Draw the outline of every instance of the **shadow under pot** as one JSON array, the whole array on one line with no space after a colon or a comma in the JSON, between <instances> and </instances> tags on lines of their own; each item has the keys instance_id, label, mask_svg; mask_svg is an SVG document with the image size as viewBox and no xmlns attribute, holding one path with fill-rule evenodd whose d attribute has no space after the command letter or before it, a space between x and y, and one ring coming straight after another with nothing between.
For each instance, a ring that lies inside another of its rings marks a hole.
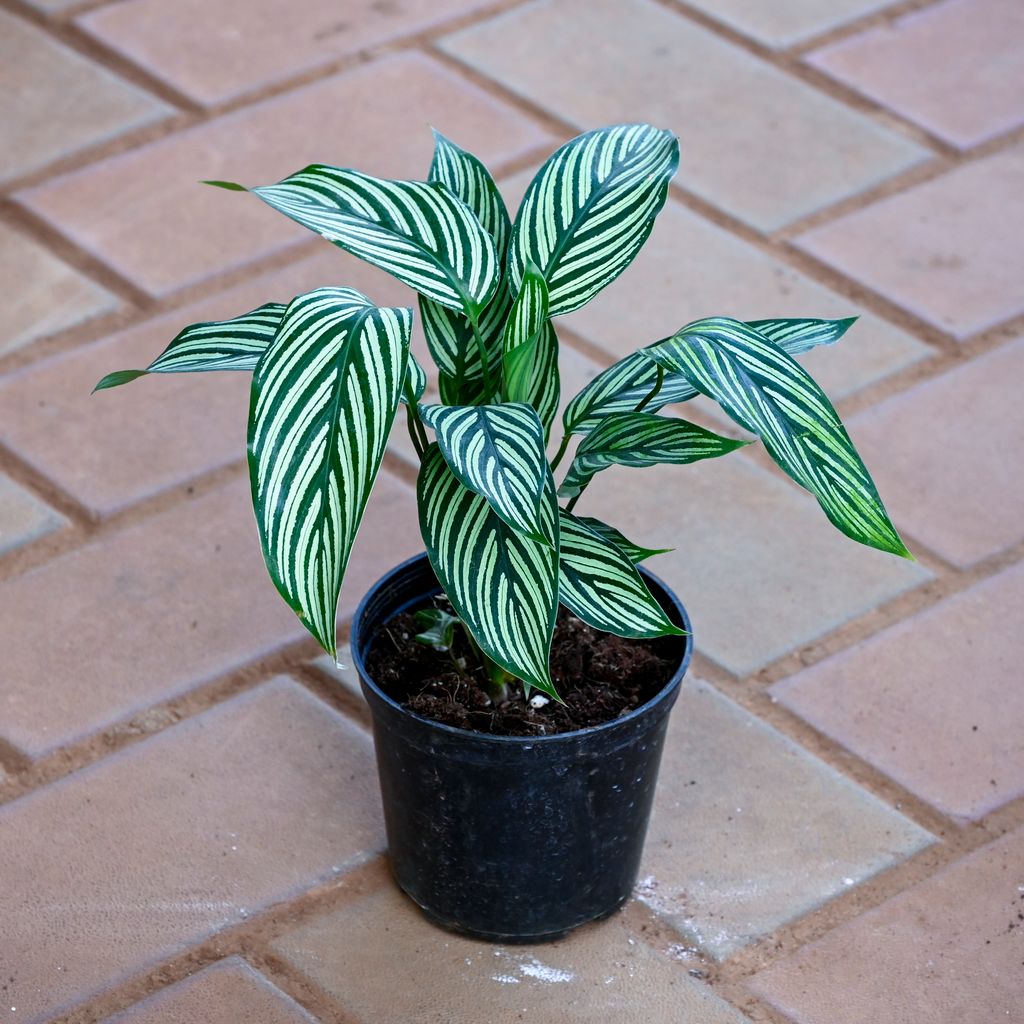
<instances>
[{"instance_id":1,"label":"shadow under pot","mask_svg":"<svg viewBox=\"0 0 1024 1024\"><path fill-rule=\"evenodd\" d=\"M494 942L528 943L556 940L584 923L609 916L629 898L637 879L668 719L693 650L692 635L680 638L679 662L670 680L651 700L621 717L595 727L543 737L492 736L431 721L401 706L381 690L366 671L367 655L382 626L396 614L426 606L442 590L424 553L393 569L372 587L356 611L351 638L352 656L371 712L391 866L398 884L430 920L447 929ZM686 611L672 592L652 574L639 569L650 590L676 625L692 633Z\"/></svg>"}]
</instances>

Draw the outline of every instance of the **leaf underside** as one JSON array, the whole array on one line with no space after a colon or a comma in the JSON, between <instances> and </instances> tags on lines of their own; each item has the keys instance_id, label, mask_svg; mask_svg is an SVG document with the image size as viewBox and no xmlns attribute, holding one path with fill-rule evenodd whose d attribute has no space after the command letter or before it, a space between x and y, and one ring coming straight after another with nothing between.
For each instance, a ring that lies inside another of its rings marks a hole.
<instances>
[{"instance_id":1,"label":"leaf underside","mask_svg":"<svg viewBox=\"0 0 1024 1024\"><path fill-rule=\"evenodd\" d=\"M657 379L657 366L642 349L620 360L597 375L568 403L563 416L563 424L567 433L589 433L605 415L635 409L650 393ZM839 320L813 319L775 319L751 321L747 324L792 355L802 354L817 346L835 344L858 318L853 317ZM644 408L649 412L656 412L667 405L687 401L699 393L684 374L667 371L655 398Z\"/></svg>"},{"instance_id":2,"label":"leaf underside","mask_svg":"<svg viewBox=\"0 0 1024 1024\"><path fill-rule=\"evenodd\" d=\"M689 464L703 459L723 456L749 443L725 437L684 420L641 412L614 413L602 419L599 424L581 443L559 491L559 496L570 497L579 494L597 472L614 465L642 468L660 464Z\"/></svg>"},{"instance_id":3,"label":"leaf underside","mask_svg":"<svg viewBox=\"0 0 1024 1024\"><path fill-rule=\"evenodd\" d=\"M101 390L119 385L151 373L198 372L221 370L251 371L272 341L280 325L286 307L278 303L267 303L241 316L224 321L199 322L183 329L145 370L116 371L104 377L93 390Z\"/></svg>"},{"instance_id":4,"label":"leaf underside","mask_svg":"<svg viewBox=\"0 0 1024 1024\"><path fill-rule=\"evenodd\" d=\"M817 384L788 353L745 323L725 318L708 318L690 324L673 337L643 351L670 372L685 374L693 386L716 401L736 422L762 439L768 452L782 470L816 497L829 520L846 535L864 544L905 557L911 557L886 512L872 480L833 407Z\"/></svg>"}]
</instances>

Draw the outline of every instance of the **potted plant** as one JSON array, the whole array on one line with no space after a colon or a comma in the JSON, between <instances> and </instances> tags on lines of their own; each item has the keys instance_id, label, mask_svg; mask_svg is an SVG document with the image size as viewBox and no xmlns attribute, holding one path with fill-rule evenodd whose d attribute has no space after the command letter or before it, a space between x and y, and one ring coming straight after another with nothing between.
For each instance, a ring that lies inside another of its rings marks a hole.
<instances>
[{"instance_id":1,"label":"potted plant","mask_svg":"<svg viewBox=\"0 0 1024 1024\"><path fill-rule=\"evenodd\" d=\"M414 288L441 400L425 402L427 375L409 351L412 309L380 308L352 288L324 287L223 322L192 324L146 369L110 373L96 387L111 388L145 373L251 370L248 455L254 509L264 557L274 585L324 649L336 657L336 603L352 544L400 406L420 463L417 500L426 553L386 574L366 595L352 623L352 652L372 714L392 865L399 884L436 922L489 939L526 942L553 938L621 906L635 883L667 718L692 651L689 621L676 596L637 564L655 552L630 542L610 524L574 513L579 498L604 467L693 462L726 454L746 444L659 411L703 393L763 443L777 465L816 497L828 518L853 540L910 558L832 405L793 355L840 339L853 320L707 318L690 324L605 369L569 402L561 417L562 437L553 460L545 452L560 399L555 318L582 306L628 266L651 231L679 161L673 133L637 123L588 132L560 147L532 179L513 224L484 164L439 134L427 182L382 180L351 170L314 164L274 185L249 189L225 181L210 184L251 193L287 216ZM558 488L553 474L579 441ZM602 676L598 696L578 676Z\"/></svg>"}]
</instances>

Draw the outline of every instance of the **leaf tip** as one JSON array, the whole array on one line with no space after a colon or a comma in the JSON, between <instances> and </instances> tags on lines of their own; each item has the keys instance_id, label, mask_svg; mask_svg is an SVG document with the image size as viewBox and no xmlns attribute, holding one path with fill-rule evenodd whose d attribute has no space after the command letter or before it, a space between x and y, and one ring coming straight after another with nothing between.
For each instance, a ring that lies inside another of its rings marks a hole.
<instances>
[{"instance_id":1,"label":"leaf tip","mask_svg":"<svg viewBox=\"0 0 1024 1024\"><path fill-rule=\"evenodd\" d=\"M219 188L230 191L236 191L245 192L249 191L246 187L240 184L233 182L221 180L201 180L199 183L213 187Z\"/></svg>"},{"instance_id":2,"label":"leaf tip","mask_svg":"<svg viewBox=\"0 0 1024 1024\"><path fill-rule=\"evenodd\" d=\"M103 377L93 388L91 394L94 394L99 391L113 388L122 385L149 373L145 370L123 370L110 373Z\"/></svg>"}]
</instances>

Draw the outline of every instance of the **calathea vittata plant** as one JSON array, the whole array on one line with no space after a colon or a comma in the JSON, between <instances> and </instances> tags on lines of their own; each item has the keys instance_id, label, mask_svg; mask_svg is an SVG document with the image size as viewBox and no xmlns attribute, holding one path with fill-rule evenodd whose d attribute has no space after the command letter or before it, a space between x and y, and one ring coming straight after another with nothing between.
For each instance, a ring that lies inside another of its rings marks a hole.
<instances>
[{"instance_id":1,"label":"calathea vittata plant","mask_svg":"<svg viewBox=\"0 0 1024 1024\"><path fill-rule=\"evenodd\" d=\"M545 448L560 399L555 318L583 306L630 264L652 229L679 161L675 135L638 123L587 132L556 150L529 185L513 224L491 175L479 160L439 134L427 182L381 180L350 170L314 164L274 185L250 189L224 182L210 183L247 192L349 252L389 272L419 293L419 312L437 375L439 402L423 402L428 377L409 351L413 309L382 308L349 287L322 288L223 322L192 324L145 370L113 372L97 386L106 389L147 373L220 370L253 371L247 450L253 499L264 558L277 589L326 651L336 653L336 605L349 554L400 405L421 462L417 493L423 541L444 592L484 658L495 668L554 695L548 655L559 602L597 629L629 637L651 637L678 632L648 591L634 565L654 552L635 545L602 520L574 514L575 503L597 473L613 464L640 467L723 456L745 444L659 411L704 393L762 442L779 467L814 495L833 524L856 541L909 558L834 408L793 355L838 340L853 320L781 319L742 322L722 316L696 321L607 368L570 401L562 416L563 440L552 462ZM559 489L552 478L575 436L581 439Z\"/></svg>"}]
</instances>

